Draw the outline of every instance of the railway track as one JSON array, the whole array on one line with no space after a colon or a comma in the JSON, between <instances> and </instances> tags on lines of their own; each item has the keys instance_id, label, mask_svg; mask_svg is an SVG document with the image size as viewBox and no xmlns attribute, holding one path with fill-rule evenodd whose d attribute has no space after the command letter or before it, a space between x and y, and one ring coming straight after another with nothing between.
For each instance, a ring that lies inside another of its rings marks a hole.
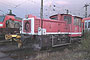
<instances>
[{"instance_id":1,"label":"railway track","mask_svg":"<svg viewBox=\"0 0 90 60\"><path fill-rule=\"evenodd\" d=\"M31 48L29 47L17 48L16 44L17 43L8 41L2 40L4 41L0 41L0 52L4 53L5 55L6 53L6 56L0 57L0 59L7 58L8 57L12 58L16 60L22 60L30 58L35 57L40 53L49 52L47 53L57 52L55 51L63 52L65 48L66 50L66 48L70 50L71 50L76 47L77 47L78 44L64 45L65 46L51 48L44 50L39 51L35 51Z\"/></svg>"}]
</instances>

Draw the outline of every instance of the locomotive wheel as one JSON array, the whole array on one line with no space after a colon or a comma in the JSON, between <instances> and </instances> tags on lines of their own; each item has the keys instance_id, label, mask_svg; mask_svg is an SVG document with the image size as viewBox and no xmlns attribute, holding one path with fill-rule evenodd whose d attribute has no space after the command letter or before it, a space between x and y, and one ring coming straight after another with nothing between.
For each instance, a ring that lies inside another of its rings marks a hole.
<instances>
[{"instance_id":1,"label":"locomotive wheel","mask_svg":"<svg viewBox=\"0 0 90 60\"><path fill-rule=\"evenodd\" d=\"M36 36L35 39L35 41L33 47L34 50L41 50L42 48L42 38L40 36Z\"/></svg>"},{"instance_id":2,"label":"locomotive wheel","mask_svg":"<svg viewBox=\"0 0 90 60\"><path fill-rule=\"evenodd\" d=\"M43 35L39 36L36 36L34 40L35 40L35 44L34 45L35 48L41 50L50 48L52 44L51 37L51 35Z\"/></svg>"}]
</instances>

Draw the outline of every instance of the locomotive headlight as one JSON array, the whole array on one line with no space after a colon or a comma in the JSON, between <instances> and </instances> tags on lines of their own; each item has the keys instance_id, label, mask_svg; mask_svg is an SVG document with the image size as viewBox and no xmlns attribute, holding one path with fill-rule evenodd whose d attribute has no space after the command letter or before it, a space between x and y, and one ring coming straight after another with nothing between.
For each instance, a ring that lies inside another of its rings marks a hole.
<instances>
[{"instance_id":1,"label":"locomotive headlight","mask_svg":"<svg viewBox=\"0 0 90 60\"><path fill-rule=\"evenodd\" d=\"M4 26L2 25L4 24L0 24L0 27Z\"/></svg>"}]
</instances>

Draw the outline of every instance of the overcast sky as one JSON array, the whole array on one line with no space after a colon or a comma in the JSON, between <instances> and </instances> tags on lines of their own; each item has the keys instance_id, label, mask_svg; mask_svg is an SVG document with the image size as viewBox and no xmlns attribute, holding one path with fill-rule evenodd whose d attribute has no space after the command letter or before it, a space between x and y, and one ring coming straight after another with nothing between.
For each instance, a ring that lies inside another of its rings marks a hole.
<instances>
[{"instance_id":1,"label":"overcast sky","mask_svg":"<svg viewBox=\"0 0 90 60\"><path fill-rule=\"evenodd\" d=\"M64 13L66 13L65 9L69 9L70 13L76 15L74 14L79 15L84 15L84 7L83 7L86 3L89 4L90 2L90 0L44 0L44 18L46 18L53 14ZM40 15L40 4L41 0L0 0L0 14L3 14L8 13L8 9L12 9L13 10L13 14L14 12L17 16L25 18L23 17L28 14L32 14L39 17ZM90 5L88 8L88 14L90 14L90 11L89 13L90 9Z\"/></svg>"}]
</instances>

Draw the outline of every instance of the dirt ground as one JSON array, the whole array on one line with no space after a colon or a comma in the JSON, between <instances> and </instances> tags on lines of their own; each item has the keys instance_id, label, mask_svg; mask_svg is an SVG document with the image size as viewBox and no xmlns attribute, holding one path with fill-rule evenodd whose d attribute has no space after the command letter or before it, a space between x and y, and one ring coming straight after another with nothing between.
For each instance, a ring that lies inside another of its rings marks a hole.
<instances>
[{"instance_id":1,"label":"dirt ground","mask_svg":"<svg viewBox=\"0 0 90 60\"><path fill-rule=\"evenodd\" d=\"M47 50L37 51L38 52L34 51L33 51L30 49L26 49L22 50L24 49L13 51L15 50L7 52L2 52L1 50L3 50L8 47L10 46L5 46L5 48L3 48L4 46L0 48L1 53L0 55L2 59L3 60L9 60L7 59L12 60L87 60L89 59L85 58L85 56L87 53L87 52L82 50L81 47L81 45L79 44L75 44L73 45L63 46L61 47L51 48Z\"/></svg>"},{"instance_id":2,"label":"dirt ground","mask_svg":"<svg viewBox=\"0 0 90 60\"><path fill-rule=\"evenodd\" d=\"M88 53L84 51L81 50L80 46L78 46L76 45L77 47L72 46L67 48L67 47L64 48L61 50L61 47L57 47L60 48L60 49L57 50L56 48L54 51L46 51L41 53L37 53L37 55L34 58L31 57L31 58L27 58L23 60L88 60L85 57L86 54ZM56 51L55 51L56 50Z\"/></svg>"}]
</instances>

